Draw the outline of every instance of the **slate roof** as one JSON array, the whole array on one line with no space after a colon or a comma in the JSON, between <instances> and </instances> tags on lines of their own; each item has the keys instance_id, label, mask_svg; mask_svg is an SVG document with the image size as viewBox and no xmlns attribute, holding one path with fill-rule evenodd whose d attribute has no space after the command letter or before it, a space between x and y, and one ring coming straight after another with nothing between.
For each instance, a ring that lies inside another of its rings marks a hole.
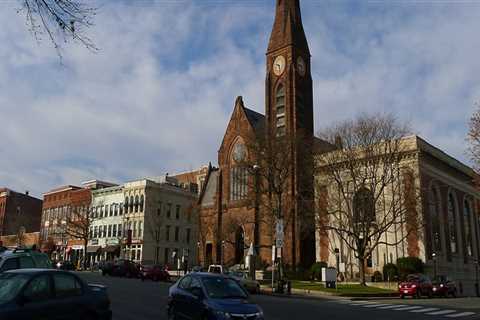
<instances>
[{"instance_id":1,"label":"slate roof","mask_svg":"<svg viewBox=\"0 0 480 320\"><path fill-rule=\"evenodd\" d=\"M256 132L257 132L264 129L265 125L265 116L262 114L248 108L244 107L245 113L249 122Z\"/></svg>"}]
</instances>

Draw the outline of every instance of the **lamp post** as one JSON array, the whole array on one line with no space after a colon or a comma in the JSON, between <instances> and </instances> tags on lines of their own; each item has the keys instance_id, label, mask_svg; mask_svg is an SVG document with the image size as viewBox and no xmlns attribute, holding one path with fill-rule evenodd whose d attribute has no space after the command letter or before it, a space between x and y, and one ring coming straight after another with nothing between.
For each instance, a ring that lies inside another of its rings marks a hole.
<instances>
[{"instance_id":1,"label":"lamp post","mask_svg":"<svg viewBox=\"0 0 480 320\"><path fill-rule=\"evenodd\" d=\"M433 251L432 256L434 267L434 279L438 278L437 277L437 268L436 257L436 253L434 252Z\"/></svg>"},{"instance_id":2,"label":"lamp post","mask_svg":"<svg viewBox=\"0 0 480 320\"><path fill-rule=\"evenodd\" d=\"M201 255L200 249L200 245L201 245L200 241L197 241L197 265L200 265L200 253Z\"/></svg>"},{"instance_id":3,"label":"lamp post","mask_svg":"<svg viewBox=\"0 0 480 320\"><path fill-rule=\"evenodd\" d=\"M339 266L340 262L339 257L339 248L335 248L334 251L336 259L336 265L337 273L337 277L338 279L339 270Z\"/></svg>"},{"instance_id":4,"label":"lamp post","mask_svg":"<svg viewBox=\"0 0 480 320\"><path fill-rule=\"evenodd\" d=\"M224 263L225 247L225 240L222 240L221 245L222 243L221 258L221 264L223 267Z\"/></svg>"},{"instance_id":5,"label":"lamp post","mask_svg":"<svg viewBox=\"0 0 480 320\"><path fill-rule=\"evenodd\" d=\"M475 285L476 296L479 297L480 297L479 282L479 267L480 261L479 259L475 259L474 261L475 265L475 272L476 276Z\"/></svg>"},{"instance_id":6,"label":"lamp post","mask_svg":"<svg viewBox=\"0 0 480 320\"><path fill-rule=\"evenodd\" d=\"M253 252L258 252L259 248L259 192L259 174L260 166L256 164L253 165L254 173L254 180L255 178L254 184L255 188L254 193L255 191L254 202L254 231ZM251 270L251 274L252 280L255 280L256 266L256 257L257 256L253 255L250 260Z\"/></svg>"}]
</instances>

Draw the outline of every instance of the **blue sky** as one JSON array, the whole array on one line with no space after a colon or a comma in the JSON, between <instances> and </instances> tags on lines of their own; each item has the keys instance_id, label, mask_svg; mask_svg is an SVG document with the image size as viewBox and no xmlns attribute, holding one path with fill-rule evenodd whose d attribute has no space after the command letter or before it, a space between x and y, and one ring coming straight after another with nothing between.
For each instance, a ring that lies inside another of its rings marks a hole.
<instances>
[{"instance_id":1,"label":"blue sky","mask_svg":"<svg viewBox=\"0 0 480 320\"><path fill-rule=\"evenodd\" d=\"M242 95L247 106L261 112L264 108L265 51L273 21L274 0L253 0L143 1L102 2L90 34L100 49L95 55L76 44L65 45L63 66L47 39L38 44L26 28L24 17L15 13L20 2L10 1L0 3L0 61L0 110L3 116L0 128L0 184L19 191L28 190L38 196L54 187L96 178L116 182L192 169L209 162L216 163L218 149L236 97ZM363 112L394 112L400 119L410 122L416 133L453 156L468 163L465 138L468 119L480 97L480 36L480 2L348 1L328 1L302 0L304 25L312 55L316 130Z\"/></svg>"}]
</instances>

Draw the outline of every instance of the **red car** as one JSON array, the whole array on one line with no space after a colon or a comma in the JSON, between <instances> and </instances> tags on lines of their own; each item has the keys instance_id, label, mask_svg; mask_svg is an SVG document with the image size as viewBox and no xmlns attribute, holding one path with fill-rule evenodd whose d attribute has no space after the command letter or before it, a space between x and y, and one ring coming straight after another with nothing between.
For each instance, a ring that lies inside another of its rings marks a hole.
<instances>
[{"instance_id":1,"label":"red car","mask_svg":"<svg viewBox=\"0 0 480 320\"><path fill-rule=\"evenodd\" d=\"M433 287L432 283L428 277L422 274L415 274L413 275L408 275L407 280L399 284L399 293L402 300L406 296L411 296L415 298L420 298L424 296L432 297L433 293Z\"/></svg>"},{"instance_id":2,"label":"red car","mask_svg":"<svg viewBox=\"0 0 480 320\"><path fill-rule=\"evenodd\" d=\"M445 276L438 276L437 278L433 280L433 294L436 296L449 297L447 296L456 297L457 293L456 283L452 281Z\"/></svg>"},{"instance_id":3,"label":"red car","mask_svg":"<svg viewBox=\"0 0 480 320\"><path fill-rule=\"evenodd\" d=\"M140 267L140 276L142 280L142 281L146 279L150 279L154 281L168 281L170 280L170 276L163 266L159 265L145 265Z\"/></svg>"}]
</instances>

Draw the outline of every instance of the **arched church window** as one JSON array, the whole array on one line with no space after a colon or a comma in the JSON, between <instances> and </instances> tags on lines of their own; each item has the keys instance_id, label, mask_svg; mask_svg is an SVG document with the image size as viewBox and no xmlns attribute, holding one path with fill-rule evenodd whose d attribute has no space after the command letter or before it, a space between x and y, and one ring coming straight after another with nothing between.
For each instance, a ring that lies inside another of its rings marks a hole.
<instances>
[{"instance_id":1,"label":"arched church window","mask_svg":"<svg viewBox=\"0 0 480 320\"><path fill-rule=\"evenodd\" d=\"M436 253L436 254L442 251L441 239L440 222L440 215L439 200L438 195L436 189L432 187L430 190L430 197L429 204L431 231L431 235L432 251Z\"/></svg>"},{"instance_id":2,"label":"arched church window","mask_svg":"<svg viewBox=\"0 0 480 320\"><path fill-rule=\"evenodd\" d=\"M368 189L362 186L355 194L353 200L353 221L357 224L364 224L368 225L375 221L375 217L374 198L373 193Z\"/></svg>"},{"instance_id":3,"label":"arched church window","mask_svg":"<svg viewBox=\"0 0 480 320\"><path fill-rule=\"evenodd\" d=\"M275 97L276 122L276 134L277 136L281 136L285 135L286 129L286 121L285 98L285 87L281 84L280 84L277 89Z\"/></svg>"},{"instance_id":4,"label":"arched church window","mask_svg":"<svg viewBox=\"0 0 480 320\"><path fill-rule=\"evenodd\" d=\"M473 255L472 242L472 231L470 219L471 219L470 209L470 205L469 201L465 200L464 203L464 228L466 245L465 246L466 252L468 256L472 256Z\"/></svg>"},{"instance_id":5,"label":"arched church window","mask_svg":"<svg viewBox=\"0 0 480 320\"><path fill-rule=\"evenodd\" d=\"M450 252L452 253L456 253L457 251L457 232L456 217L455 219L456 214L456 210L455 201L453 195L449 192L448 199L448 223L450 242Z\"/></svg>"},{"instance_id":6,"label":"arched church window","mask_svg":"<svg viewBox=\"0 0 480 320\"><path fill-rule=\"evenodd\" d=\"M248 173L246 167L235 166L230 169L230 200L239 200L247 198L247 189Z\"/></svg>"}]
</instances>

